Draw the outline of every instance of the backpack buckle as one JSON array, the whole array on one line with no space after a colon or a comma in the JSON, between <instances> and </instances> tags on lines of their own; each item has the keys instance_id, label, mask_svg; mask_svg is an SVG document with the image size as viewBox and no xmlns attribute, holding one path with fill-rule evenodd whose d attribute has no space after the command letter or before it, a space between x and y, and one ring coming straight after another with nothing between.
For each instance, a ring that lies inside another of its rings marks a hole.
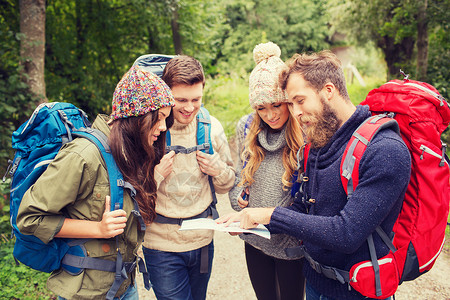
<instances>
[{"instance_id":1,"label":"backpack buckle","mask_svg":"<svg viewBox=\"0 0 450 300\"><path fill-rule=\"evenodd\" d=\"M21 157L19 156L12 160L8 160L8 166L6 171L2 179L3 182L5 182L7 176L12 177L15 173L18 167L20 160L21 162Z\"/></svg>"}]
</instances>

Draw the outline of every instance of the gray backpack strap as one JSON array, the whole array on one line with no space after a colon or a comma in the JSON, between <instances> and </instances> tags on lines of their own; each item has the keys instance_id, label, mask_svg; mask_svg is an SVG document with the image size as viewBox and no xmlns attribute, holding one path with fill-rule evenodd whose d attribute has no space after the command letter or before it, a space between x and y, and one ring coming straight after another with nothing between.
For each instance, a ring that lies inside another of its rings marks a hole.
<instances>
[{"instance_id":1,"label":"gray backpack strap","mask_svg":"<svg viewBox=\"0 0 450 300\"><path fill-rule=\"evenodd\" d=\"M86 269L93 269L108 272L115 272L116 262L114 261L90 257L83 257L67 254L63 257L62 262L64 264L81 268Z\"/></svg>"},{"instance_id":2,"label":"gray backpack strap","mask_svg":"<svg viewBox=\"0 0 450 300\"><path fill-rule=\"evenodd\" d=\"M209 150L210 146L209 143L204 143L199 145L198 145L188 148L185 147L180 145L168 146L166 146L166 152L174 151L176 155L177 154L180 153L184 154L188 154L194 152L198 150Z\"/></svg>"},{"instance_id":3,"label":"gray backpack strap","mask_svg":"<svg viewBox=\"0 0 450 300\"><path fill-rule=\"evenodd\" d=\"M324 275L326 277L338 281L343 284L348 283L350 279L349 276L349 272L343 270L328 266L322 264L314 260L307 252L303 245L298 247L286 248L285 252L288 257L302 256L303 255L310 265L316 272Z\"/></svg>"}]
</instances>

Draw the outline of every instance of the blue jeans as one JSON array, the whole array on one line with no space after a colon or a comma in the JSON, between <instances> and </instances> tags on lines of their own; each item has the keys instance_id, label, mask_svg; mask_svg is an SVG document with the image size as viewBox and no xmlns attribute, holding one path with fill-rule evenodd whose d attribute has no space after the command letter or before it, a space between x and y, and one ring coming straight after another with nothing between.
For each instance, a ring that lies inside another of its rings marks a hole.
<instances>
[{"instance_id":1,"label":"blue jeans","mask_svg":"<svg viewBox=\"0 0 450 300\"><path fill-rule=\"evenodd\" d=\"M150 249L143 247L144 256L151 283L152 283L154 292L158 300L205 300L207 288L211 273L214 250L213 241L208 246L208 268L207 273L200 273L201 255L202 248L185 252L168 252Z\"/></svg>"},{"instance_id":2,"label":"blue jeans","mask_svg":"<svg viewBox=\"0 0 450 300\"><path fill-rule=\"evenodd\" d=\"M131 285L129 287L121 297L115 297L114 300L139 300L138 291L136 287ZM58 296L58 300L65 300L67 299L60 296Z\"/></svg>"},{"instance_id":3,"label":"blue jeans","mask_svg":"<svg viewBox=\"0 0 450 300\"><path fill-rule=\"evenodd\" d=\"M307 282L306 283L306 300L335 300L335 299L327 297L321 294L317 291ZM383 300L391 300L391 297L387 298Z\"/></svg>"}]
</instances>

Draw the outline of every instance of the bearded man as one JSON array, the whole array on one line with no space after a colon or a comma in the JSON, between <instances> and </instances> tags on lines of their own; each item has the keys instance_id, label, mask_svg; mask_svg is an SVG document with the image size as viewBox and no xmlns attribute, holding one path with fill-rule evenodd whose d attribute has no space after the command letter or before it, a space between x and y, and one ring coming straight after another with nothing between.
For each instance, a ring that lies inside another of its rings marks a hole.
<instances>
[{"instance_id":1,"label":"bearded man","mask_svg":"<svg viewBox=\"0 0 450 300\"><path fill-rule=\"evenodd\" d=\"M280 75L280 85L287 93L291 113L299 120L304 130L306 141L311 145L304 175L308 180L304 185L301 194L290 207L262 208L247 208L238 213L220 218L217 222L228 223L240 220L242 228L252 228L260 224L266 224L271 233L283 233L292 235L303 241L304 246L309 256L318 263L305 264L303 269L306 279L306 299L368 299L347 285L326 277L319 264L347 271L356 263L370 259L369 248L367 239L379 225L387 233L391 232L400 211L404 194L409 181L411 164L409 151L399 135L392 129L388 128L380 131L369 144L361 160L359 167L359 183L352 195L348 198L341 181L340 165L345 148L353 133L371 114L367 106L356 106L350 101L341 64L337 57L328 50L312 54L295 54L286 68ZM389 249L377 234L372 235L378 259L388 254Z\"/></svg>"}]
</instances>

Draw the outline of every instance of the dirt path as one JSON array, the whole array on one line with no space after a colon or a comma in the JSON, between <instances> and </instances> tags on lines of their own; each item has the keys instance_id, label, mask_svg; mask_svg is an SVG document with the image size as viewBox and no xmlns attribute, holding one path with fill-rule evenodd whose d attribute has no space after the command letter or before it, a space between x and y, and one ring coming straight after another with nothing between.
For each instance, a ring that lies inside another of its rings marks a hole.
<instances>
[{"instance_id":1,"label":"dirt path","mask_svg":"<svg viewBox=\"0 0 450 300\"><path fill-rule=\"evenodd\" d=\"M207 300L252 300L256 299L247 272L243 247L243 242L240 238L231 236L227 233L215 232L215 254L212 273L208 288L207 296ZM416 299L425 300L450 300L450 262L449 253L443 253L438 259L432 270L413 281L403 283L399 288L395 296L396 300L412 300ZM227 197L220 196L218 200L218 209L221 215L232 211ZM156 300L153 291L146 291L142 286L142 279L138 278L140 299L149 300Z\"/></svg>"}]
</instances>

